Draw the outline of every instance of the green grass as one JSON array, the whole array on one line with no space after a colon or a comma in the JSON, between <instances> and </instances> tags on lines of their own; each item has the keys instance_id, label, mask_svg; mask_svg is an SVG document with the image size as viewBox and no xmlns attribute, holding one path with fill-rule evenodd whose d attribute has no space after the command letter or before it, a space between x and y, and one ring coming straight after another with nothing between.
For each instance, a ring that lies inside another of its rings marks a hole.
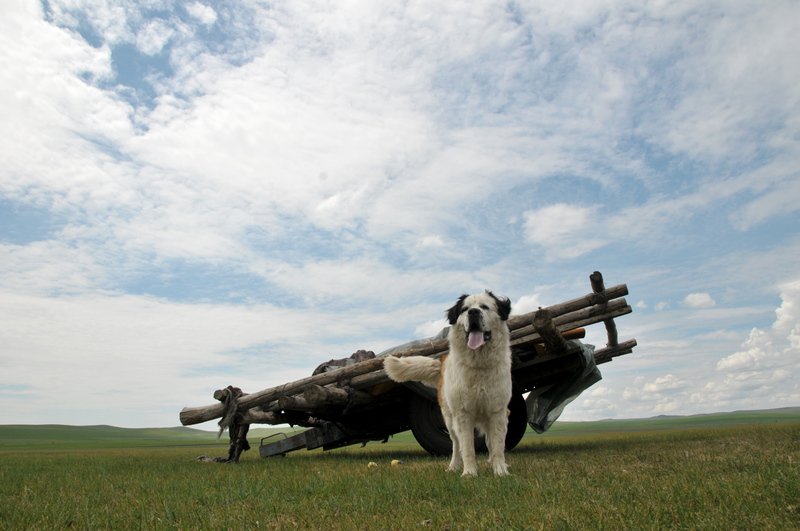
<instances>
[{"instance_id":1,"label":"green grass","mask_svg":"<svg viewBox=\"0 0 800 531\"><path fill-rule=\"evenodd\" d=\"M245 454L238 466L193 461L201 453L209 453L206 446L73 449L0 450L0 529L439 529L773 529L800 529L800 424L774 423L745 426L652 431L527 439L507 456L513 476L502 478L491 476L486 463L481 463L479 478L465 479L444 472L447 459L429 457L416 444L398 439L389 444L352 447L331 452L295 452L284 458L259 459L256 448ZM215 456L226 453L224 443L212 449ZM403 459L405 466L390 467L391 459ZM378 468L366 466L373 460Z\"/></svg>"},{"instance_id":2,"label":"green grass","mask_svg":"<svg viewBox=\"0 0 800 531\"><path fill-rule=\"evenodd\" d=\"M607 433L629 433L645 431L700 429L715 427L728 427L758 424L800 423L800 408L780 408L782 409L738 411L727 413L718 413L703 415L668 417L656 417L644 419L616 420L605 420L590 422L556 422L550 430L539 437L580 436Z\"/></svg>"},{"instance_id":3,"label":"green grass","mask_svg":"<svg viewBox=\"0 0 800 531\"><path fill-rule=\"evenodd\" d=\"M0 451L17 450L104 448L127 448L132 447L202 445L227 445L227 433L217 442L216 433L186 427L130 429L104 426L26 425L0 425ZM800 408L784 408L764 411L743 411L681 417L660 417L645 419L621 420L607 420L591 422L558 422L545 434L539 435L529 429L525 439L583 436L608 433L629 433L645 431L671 430L781 423L800 423ZM291 435L303 429L281 428L253 428L248 437L252 445L258 445L261 438L281 432ZM413 443L414 439L409 431L390 438L391 443Z\"/></svg>"}]
</instances>

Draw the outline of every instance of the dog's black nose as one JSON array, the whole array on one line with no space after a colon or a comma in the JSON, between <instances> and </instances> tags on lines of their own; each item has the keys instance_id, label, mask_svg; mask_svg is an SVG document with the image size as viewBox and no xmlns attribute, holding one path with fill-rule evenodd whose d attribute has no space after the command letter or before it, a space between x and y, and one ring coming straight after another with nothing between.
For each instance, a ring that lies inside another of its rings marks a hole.
<instances>
[{"instance_id":1,"label":"dog's black nose","mask_svg":"<svg viewBox=\"0 0 800 531\"><path fill-rule=\"evenodd\" d=\"M468 314L471 315L478 315L480 314L480 310L476 308L472 308L468 310Z\"/></svg>"}]
</instances>

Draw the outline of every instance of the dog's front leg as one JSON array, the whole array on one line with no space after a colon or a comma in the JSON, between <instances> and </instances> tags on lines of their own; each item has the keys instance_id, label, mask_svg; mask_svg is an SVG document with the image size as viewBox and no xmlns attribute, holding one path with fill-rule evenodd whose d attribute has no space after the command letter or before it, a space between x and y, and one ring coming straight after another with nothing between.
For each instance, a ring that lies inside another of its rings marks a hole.
<instances>
[{"instance_id":1,"label":"dog's front leg","mask_svg":"<svg viewBox=\"0 0 800 531\"><path fill-rule=\"evenodd\" d=\"M450 411L445 406L442 409L443 416L452 444L452 455L450 463L447 469L448 472L458 472L462 465L460 445L455 429Z\"/></svg>"},{"instance_id":2,"label":"dog's front leg","mask_svg":"<svg viewBox=\"0 0 800 531\"><path fill-rule=\"evenodd\" d=\"M475 456L474 435L474 423L469 419L460 416L453 419L454 431L459 442L460 456L463 463L463 471L462 476L477 476L477 465ZM456 455L454 451L454 460Z\"/></svg>"},{"instance_id":3,"label":"dog's front leg","mask_svg":"<svg viewBox=\"0 0 800 531\"><path fill-rule=\"evenodd\" d=\"M453 447L452 457L449 465L447 469L448 472L458 472L461 468L462 464L461 451L461 446L458 438L451 429L450 436Z\"/></svg>"},{"instance_id":4,"label":"dog's front leg","mask_svg":"<svg viewBox=\"0 0 800 531\"><path fill-rule=\"evenodd\" d=\"M504 456L507 427L507 417L503 414L492 415L486 428L486 440L489 451L489 462L495 474L501 476L509 475Z\"/></svg>"}]
</instances>

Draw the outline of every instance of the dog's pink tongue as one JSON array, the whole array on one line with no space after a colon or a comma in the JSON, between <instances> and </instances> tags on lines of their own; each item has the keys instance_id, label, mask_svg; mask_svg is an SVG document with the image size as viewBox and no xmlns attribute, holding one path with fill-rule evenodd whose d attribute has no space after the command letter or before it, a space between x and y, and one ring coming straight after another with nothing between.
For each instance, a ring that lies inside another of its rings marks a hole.
<instances>
[{"instance_id":1,"label":"dog's pink tongue","mask_svg":"<svg viewBox=\"0 0 800 531\"><path fill-rule=\"evenodd\" d=\"M481 331L474 331L469 333L468 344L469 348L473 349L477 349L481 347L484 343L484 333Z\"/></svg>"}]
</instances>

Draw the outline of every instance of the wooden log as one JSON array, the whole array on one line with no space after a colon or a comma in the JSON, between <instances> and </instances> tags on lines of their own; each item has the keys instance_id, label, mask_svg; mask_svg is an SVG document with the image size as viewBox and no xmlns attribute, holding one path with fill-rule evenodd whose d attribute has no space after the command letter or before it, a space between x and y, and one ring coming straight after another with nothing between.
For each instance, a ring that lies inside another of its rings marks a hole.
<instances>
[{"instance_id":1,"label":"wooden log","mask_svg":"<svg viewBox=\"0 0 800 531\"><path fill-rule=\"evenodd\" d=\"M326 406L319 404L312 404L307 401L301 396L283 396L278 400L278 404L282 410L286 411L290 410L303 411L307 411L309 412L319 410Z\"/></svg>"},{"instance_id":2,"label":"wooden log","mask_svg":"<svg viewBox=\"0 0 800 531\"><path fill-rule=\"evenodd\" d=\"M318 427L324 422L314 417L309 416L304 419L298 420L296 416L290 417L282 412L264 412L254 408L241 413L237 414L237 423L242 424L267 424L271 425L284 424L290 424L303 427Z\"/></svg>"},{"instance_id":3,"label":"wooden log","mask_svg":"<svg viewBox=\"0 0 800 531\"><path fill-rule=\"evenodd\" d=\"M588 313L582 314L583 318L578 320L565 323L559 323L559 318L553 320L558 330L563 332L574 327L584 327L601 322L608 318L615 318L632 313L632 309L628 304L603 314L595 315ZM512 347L534 343L541 341L541 337L531 328L531 334L520 338L514 339L510 342Z\"/></svg>"},{"instance_id":4,"label":"wooden log","mask_svg":"<svg viewBox=\"0 0 800 531\"><path fill-rule=\"evenodd\" d=\"M607 304L597 305L563 314L554 317L550 311L550 315L555 325L562 333L568 329L588 326L584 324L572 324L575 323L584 323L588 320L593 324L601 321L594 320L595 317L613 312L627 306L626 299L620 298ZM532 324L526 326L522 326L512 331L511 336L511 341L513 346L515 340L537 333ZM530 323L534 314L526 314L531 316ZM544 308L549 311L550 308Z\"/></svg>"},{"instance_id":5,"label":"wooden log","mask_svg":"<svg viewBox=\"0 0 800 531\"><path fill-rule=\"evenodd\" d=\"M600 295L593 293L564 302L546 307L550 313L552 318L555 318L568 313L586 308L628 295L628 289L626 284L621 284L616 286L606 289L604 295ZM534 312L510 317L507 322L509 327L512 331L529 324Z\"/></svg>"},{"instance_id":6,"label":"wooden log","mask_svg":"<svg viewBox=\"0 0 800 531\"><path fill-rule=\"evenodd\" d=\"M544 309L536 311L532 320L532 326L543 340L548 351L553 354L557 354L565 352L569 348L567 343L563 336L557 329L552 319L548 310Z\"/></svg>"},{"instance_id":7,"label":"wooden log","mask_svg":"<svg viewBox=\"0 0 800 531\"><path fill-rule=\"evenodd\" d=\"M606 298L606 292L602 275L599 271L595 271L590 276L590 281L593 291L604 298ZM612 319L604 320L604 325L606 329L608 341L607 346L612 347L618 345L618 334L615 322Z\"/></svg>"},{"instance_id":8,"label":"wooden log","mask_svg":"<svg viewBox=\"0 0 800 531\"><path fill-rule=\"evenodd\" d=\"M626 305L609 313L597 315L592 315L592 312L574 312L572 316L585 317L577 321L558 324L565 316L554 319L557 328L562 334L568 330L587 326L597 323L608 317L618 317L633 312L630 306ZM354 377L349 380L349 386L355 389L362 389L391 381L383 369ZM543 341L540 335L534 331L532 326L529 327L531 334L511 341L511 347L540 343ZM445 354L448 351L442 351L431 355L430 357L437 358Z\"/></svg>"},{"instance_id":9,"label":"wooden log","mask_svg":"<svg viewBox=\"0 0 800 531\"><path fill-rule=\"evenodd\" d=\"M631 353L633 348L637 346L637 342L634 338L630 340L626 341L612 347L609 347L595 351L594 354L596 364L600 364L610 362L615 357Z\"/></svg>"},{"instance_id":10,"label":"wooden log","mask_svg":"<svg viewBox=\"0 0 800 531\"><path fill-rule=\"evenodd\" d=\"M236 419L239 424L280 424L288 422L286 416L279 412L272 411L267 412L254 408L241 413L238 413Z\"/></svg>"},{"instance_id":11,"label":"wooden log","mask_svg":"<svg viewBox=\"0 0 800 531\"><path fill-rule=\"evenodd\" d=\"M242 411L267 404L284 396L290 396L302 392L309 384L324 385L376 370L381 369L383 362L383 358L376 358L312 376L243 396L238 401L238 410ZM183 425L192 425L208 421L220 417L223 413L223 407L221 403L212 405L192 408L184 408L180 414L180 420ZM427 354L436 346L424 345L423 346L402 351L407 355L416 350ZM446 344L447 340L441 340ZM432 344L441 342L430 342Z\"/></svg>"},{"instance_id":12,"label":"wooden log","mask_svg":"<svg viewBox=\"0 0 800 531\"><path fill-rule=\"evenodd\" d=\"M283 396L290 396L301 392L311 384L323 386L339 381L350 379L376 371L382 370L383 358L376 358L358 363L266 389L240 397L237 401L238 410L243 411L259 406L263 406ZM193 425L219 418L223 413L223 405L218 403L212 405L197 407L185 407L179 414L182 425ZM440 355L448 350L447 338L419 345L394 353L395 357ZM565 302L547 308L554 317L592 306L601 298L597 294L594 293ZM532 313L513 317L508 320L509 328L513 330L528 325L532 317ZM605 295L608 298L622 297L628 293L627 286L623 284L606 290Z\"/></svg>"},{"instance_id":13,"label":"wooden log","mask_svg":"<svg viewBox=\"0 0 800 531\"><path fill-rule=\"evenodd\" d=\"M317 385L310 385L303 392L303 397L309 404L316 405L362 405L371 401L373 398L370 394L363 391L348 390L334 387L325 387Z\"/></svg>"},{"instance_id":14,"label":"wooden log","mask_svg":"<svg viewBox=\"0 0 800 531\"><path fill-rule=\"evenodd\" d=\"M224 402L230 394L230 390L227 388L225 389L220 389L216 390L213 394L213 398L221 402ZM248 393L243 393L242 396L246 395ZM237 387L233 389L238 389Z\"/></svg>"},{"instance_id":15,"label":"wooden log","mask_svg":"<svg viewBox=\"0 0 800 531\"><path fill-rule=\"evenodd\" d=\"M303 396L306 401L310 403L319 404L342 405L347 403L349 398L348 392L344 389L319 386L320 385L309 385L303 392Z\"/></svg>"},{"instance_id":16,"label":"wooden log","mask_svg":"<svg viewBox=\"0 0 800 531\"><path fill-rule=\"evenodd\" d=\"M349 384L353 389L362 389L391 381L385 370L381 369L370 373L361 375L350 379ZM633 311L629 305L610 313L591 317L572 323L568 323L557 326L560 332L565 331L573 325L582 327L601 322L606 316L617 317L628 314ZM543 342L541 337L538 333L534 332L532 334L518 339L511 342L511 347L533 344ZM434 354L430 357L438 358L446 354L446 351Z\"/></svg>"}]
</instances>

